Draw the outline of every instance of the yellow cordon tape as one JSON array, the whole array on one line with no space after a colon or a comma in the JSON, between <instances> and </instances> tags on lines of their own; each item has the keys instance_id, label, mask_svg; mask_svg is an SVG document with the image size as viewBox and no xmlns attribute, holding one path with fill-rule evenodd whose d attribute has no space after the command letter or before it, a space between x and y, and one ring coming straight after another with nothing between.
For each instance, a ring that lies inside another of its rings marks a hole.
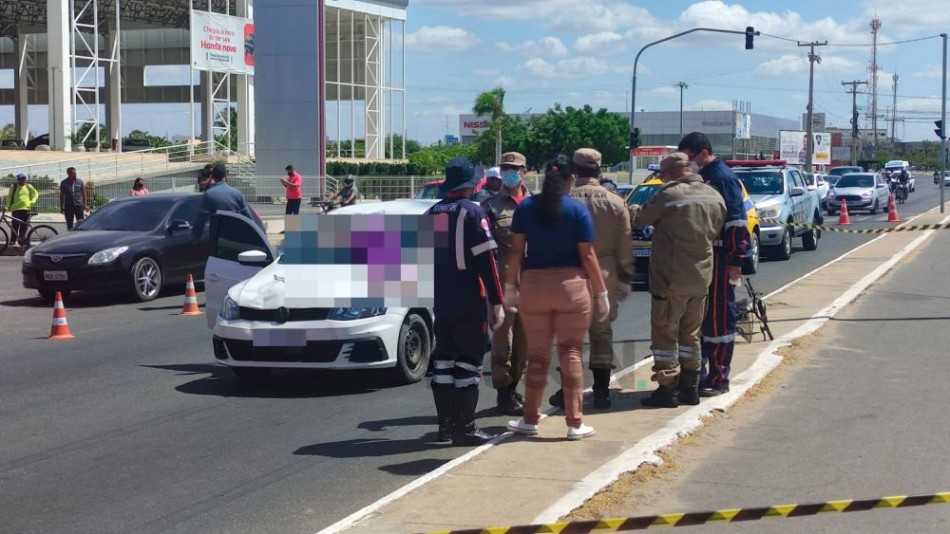
<instances>
[{"instance_id":1,"label":"yellow cordon tape","mask_svg":"<svg viewBox=\"0 0 950 534\"><path fill-rule=\"evenodd\" d=\"M727 509L703 512L669 514L532 525L437 531L427 534L578 534L598 532L615 532L641 530L657 527L677 527L701 525L708 523L752 521L771 518L812 516L825 513L840 513L865 511L882 508L901 508L950 503L950 491L932 494L909 496L894 496L864 500L842 500L808 504L791 504L766 507Z\"/></svg>"},{"instance_id":2,"label":"yellow cordon tape","mask_svg":"<svg viewBox=\"0 0 950 534\"><path fill-rule=\"evenodd\" d=\"M930 224L899 226L883 228L861 229L851 229L839 227L832 227L804 224L800 223L788 222L786 223L781 223L785 226L790 226L813 229L825 232L843 233L852 234L878 234L898 232L910 232L934 230L950 229L950 223L938 224ZM766 221L776 223L779 221Z\"/></svg>"}]
</instances>

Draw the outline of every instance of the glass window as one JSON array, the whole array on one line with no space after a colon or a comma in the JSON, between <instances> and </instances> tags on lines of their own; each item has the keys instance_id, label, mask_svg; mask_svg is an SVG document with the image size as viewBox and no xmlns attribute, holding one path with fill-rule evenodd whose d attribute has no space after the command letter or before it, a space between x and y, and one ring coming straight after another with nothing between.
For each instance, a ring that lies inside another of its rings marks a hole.
<instances>
[{"instance_id":1,"label":"glass window","mask_svg":"<svg viewBox=\"0 0 950 534\"><path fill-rule=\"evenodd\" d=\"M84 231L136 231L141 232L153 230L163 222L176 201L176 198L157 198L153 196L130 200L125 200L108 203L94 213L77 229Z\"/></svg>"},{"instance_id":2,"label":"glass window","mask_svg":"<svg viewBox=\"0 0 950 534\"><path fill-rule=\"evenodd\" d=\"M784 191L784 179L782 171L746 171L737 173L737 174L750 195L781 195Z\"/></svg>"},{"instance_id":3,"label":"glass window","mask_svg":"<svg viewBox=\"0 0 950 534\"><path fill-rule=\"evenodd\" d=\"M788 185L791 187L796 187L805 188L805 186L801 173L796 170L790 170L789 173L790 184Z\"/></svg>"},{"instance_id":4,"label":"glass window","mask_svg":"<svg viewBox=\"0 0 950 534\"><path fill-rule=\"evenodd\" d=\"M839 179L839 180L836 184L836 188L842 189L847 188L870 188L874 187L875 181L875 176L867 174L848 174Z\"/></svg>"},{"instance_id":5,"label":"glass window","mask_svg":"<svg viewBox=\"0 0 950 534\"><path fill-rule=\"evenodd\" d=\"M193 198L188 198L177 207L174 211L171 220L183 220L192 223L196 220L201 200L200 196L196 196Z\"/></svg>"},{"instance_id":6,"label":"glass window","mask_svg":"<svg viewBox=\"0 0 950 534\"><path fill-rule=\"evenodd\" d=\"M267 254L268 262L273 262L272 254L269 244L257 229L245 220L224 215L214 217L211 226L211 235L212 247L211 256L230 261L237 261L240 253L251 250L258 250Z\"/></svg>"},{"instance_id":7,"label":"glass window","mask_svg":"<svg viewBox=\"0 0 950 534\"><path fill-rule=\"evenodd\" d=\"M634 190L633 194L628 197L627 202L628 205L636 204L642 206L648 203L652 197L661 186L658 184L656 185L643 185L639 186Z\"/></svg>"}]
</instances>

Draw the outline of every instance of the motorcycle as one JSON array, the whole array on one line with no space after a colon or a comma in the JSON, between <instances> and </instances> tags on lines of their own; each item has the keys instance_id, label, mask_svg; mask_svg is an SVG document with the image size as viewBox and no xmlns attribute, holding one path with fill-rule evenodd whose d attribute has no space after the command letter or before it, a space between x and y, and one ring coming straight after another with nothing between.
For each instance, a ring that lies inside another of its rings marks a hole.
<instances>
[{"instance_id":1,"label":"motorcycle","mask_svg":"<svg viewBox=\"0 0 950 534\"><path fill-rule=\"evenodd\" d=\"M902 183L898 177L892 176L890 179L890 191L894 196L897 203L902 204L907 200L909 192L908 184Z\"/></svg>"}]
</instances>

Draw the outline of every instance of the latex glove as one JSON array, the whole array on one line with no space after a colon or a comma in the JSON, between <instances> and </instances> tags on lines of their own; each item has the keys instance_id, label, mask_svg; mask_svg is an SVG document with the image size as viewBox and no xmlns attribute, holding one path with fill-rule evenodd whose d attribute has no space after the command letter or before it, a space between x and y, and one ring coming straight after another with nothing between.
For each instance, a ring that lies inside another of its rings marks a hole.
<instances>
[{"instance_id":1,"label":"latex glove","mask_svg":"<svg viewBox=\"0 0 950 534\"><path fill-rule=\"evenodd\" d=\"M502 305L493 305L491 308L491 313L492 317L490 319L491 325L493 331L499 329L505 321L505 313Z\"/></svg>"},{"instance_id":2,"label":"latex glove","mask_svg":"<svg viewBox=\"0 0 950 534\"><path fill-rule=\"evenodd\" d=\"M516 312L518 311L520 297L520 293L516 285L510 284L505 284L504 297L505 306L509 311Z\"/></svg>"},{"instance_id":3,"label":"latex glove","mask_svg":"<svg viewBox=\"0 0 950 534\"><path fill-rule=\"evenodd\" d=\"M729 281L732 285L737 286L741 285L742 281L742 276L741 267L737 266L727 266L727 272Z\"/></svg>"},{"instance_id":4,"label":"latex glove","mask_svg":"<svg viewBox=\"0 0 950 534\"><path fill-rule=\"evenodd\" d=\"M607 291L596 294L596 306L598 313L596 320L599 322L603 322L608 319L610 312L610 305Z\"/></svg>"}]
</instances>

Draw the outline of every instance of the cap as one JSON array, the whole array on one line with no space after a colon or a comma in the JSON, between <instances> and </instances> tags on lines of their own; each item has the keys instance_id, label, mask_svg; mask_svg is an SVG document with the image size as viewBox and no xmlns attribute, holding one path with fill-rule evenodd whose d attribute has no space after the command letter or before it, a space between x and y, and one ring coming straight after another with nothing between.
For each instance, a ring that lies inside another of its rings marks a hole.
<instances>
[{"instance_id":1,"label":"cap","mask_svg":"<svg viewBox=\"0 0 950 534\"><path fill-rule=\"evenodd\" d=\"M495 166L489 169L487 173L486 178L490 178L488 179L495 178L501 178L501 174L500 167Z\"/></svg>"},{"instance_id":2,"label":"cap","mask_svg":"<svg viewBox=\"0 0 950 534\"><path fill-rule=\"evenodd\" d=\"M463 189L471 188L475 188L481 179L475 176L473 164L467 158L461 157L456 157L448 162L445 173L446 177L441 187L443 192L450 192Z\"/></svg>"},{"instance_id":3,"label":"cap","mask_svg":"<svg viewBox=\"0 0 950 534\"><path fill-rule=\"evenodd\" d=\"M499 165L511 166L526 167L526 160L525 156L517 152L506 152L501 155L501 159Z\"/></svg>"},{"instance_id":4,"label":"cap","mask_svg":"<svg viewBox=\"0 0 950 534\"><path fill-rule=\"evenodd\" d=\"M690 163L689 158L684 152L675 152L663 158L660 163L659 172L662 173L677 167L687 167Z\"/></svg>"},{"instance_id":5,"label":"cap","mask_svg":"<svg viewBox=\"0 0 950 534\"><path fill-rule=\"evenodd\" d=\"M573 164L576 166L593 170L599 170L601 166L601 153L593 148L580 148L573 153Z\"/></svg>"},{"instance_id":6,"label":"cap","mask_svg":"<svg viewBox=\"0 0 950 534\"><path fill-rule=\"evenodd\" d=\"M27 175L23 173L18 173L16 177L18 180L24 179L23 180L27 179Z\"/></svg>"}]
</instances>

